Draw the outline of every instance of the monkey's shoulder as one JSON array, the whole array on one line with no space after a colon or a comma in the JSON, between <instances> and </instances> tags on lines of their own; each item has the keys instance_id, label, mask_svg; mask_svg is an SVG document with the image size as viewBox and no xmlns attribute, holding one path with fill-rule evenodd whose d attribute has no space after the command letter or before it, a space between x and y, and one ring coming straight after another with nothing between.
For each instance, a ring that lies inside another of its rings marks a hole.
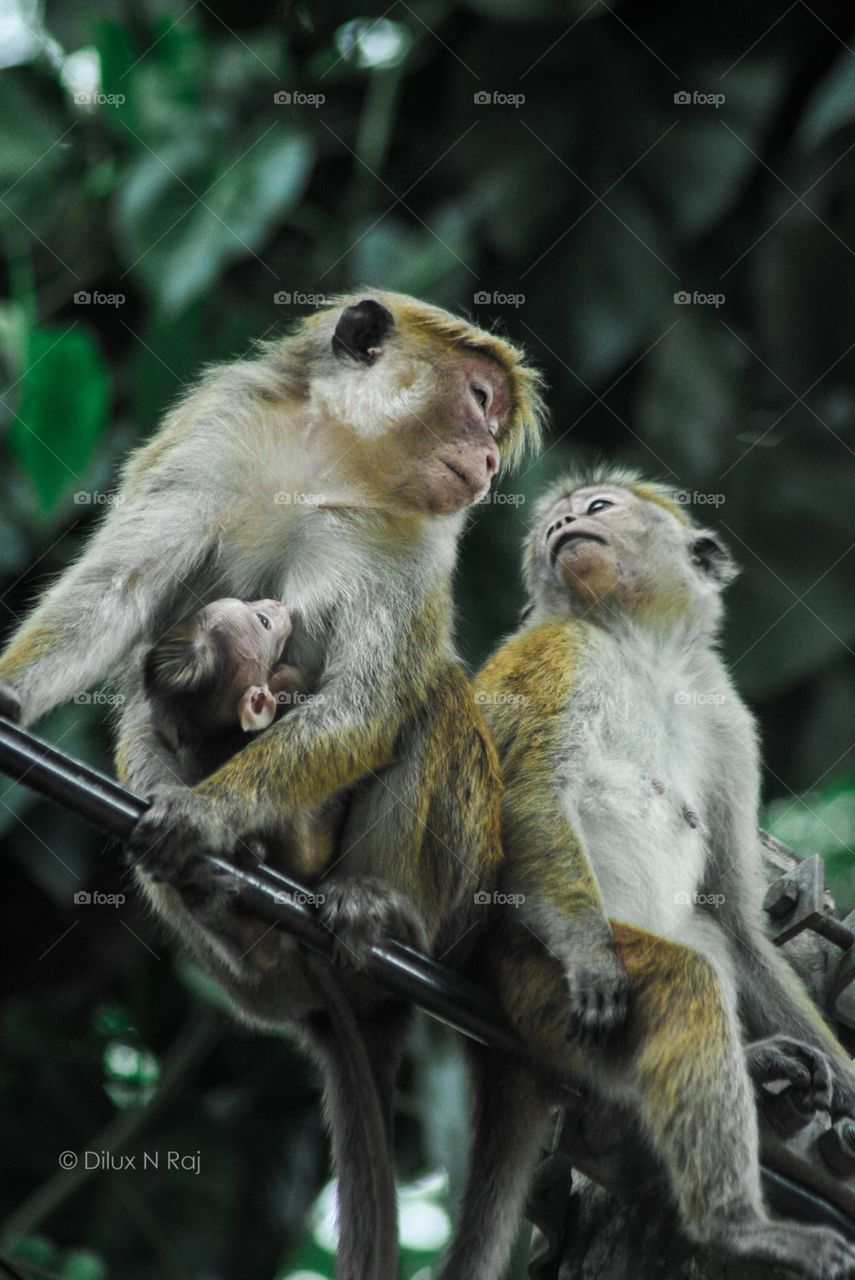
<instances>
[{"instance_id":1,"label":"monkey's shoulder","mask_svg":"<svg viewBox=\"0 0 855 1280\"><path fill-rule=\"evenodd\" d=\"M574 681L574 675L589 649L589 639L585 625L566 619L551 619L533 626L526 627L508 639L487 662L476 678L479 699L485 706L496 706L499 695L515 696L543 712L557 712L565 702Z\"/></svg>"}]
</instances>

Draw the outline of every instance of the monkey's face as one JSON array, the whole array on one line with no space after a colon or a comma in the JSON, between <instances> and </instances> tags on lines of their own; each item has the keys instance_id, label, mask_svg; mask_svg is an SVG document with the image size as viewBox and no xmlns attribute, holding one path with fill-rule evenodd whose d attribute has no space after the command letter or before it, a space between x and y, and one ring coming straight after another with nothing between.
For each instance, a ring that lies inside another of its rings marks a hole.
<instances>
[{"instance_id":1,"label":"monkey's face","mask_svg":"<svg viewBox=\"0 0 855 1280\"><path fill-rule=\"evenodd\" d=\"M453 318L405 299L396 314L377 299L367 298L341 311L332 338L333 369L316 377L313 395L326 420L333 416L349 474L372 501L395 513L455 514L485 496L500 465L502 442L507 435L510 448L518 447L524 416L535 413L536 390L524 389L521 375L503 354L506 345L461 322L452 334ZM526 412L519 407L528 396Z\"/></svg>"},{"instance_id":2,"label":"monkey's face","mask_svg":"<svg viewBox=\"0 0 855 1280\"><path fill-rule=\"evenodd\" d=\"M622 486L606 484L579 487L553 505L536 532L540 548L535 588L544 598L565 598L578 612L595 610L605 618L622 614L641 619L675 620L706 613L712 618L718 615L717 597L722 585L732 577L733 569L725 550L709 535L686 524L666 508Z\"/></svg>"},{"instance_id":3,"label":"monkey's face","mask_svg":"<svg viewBox=\"0 0 855 1280\"><path fill-rule=\"evenodd\" d=\"M502 457L497 439L507 418L509 395L504 372L487 359L474 354L447 352L423 368L419 380L430 389L416 412L406 414L379 445L378 454L385 458L386 494L397 508L446 516L462 510L487 495Z\"/></svg>"}]
</instances>

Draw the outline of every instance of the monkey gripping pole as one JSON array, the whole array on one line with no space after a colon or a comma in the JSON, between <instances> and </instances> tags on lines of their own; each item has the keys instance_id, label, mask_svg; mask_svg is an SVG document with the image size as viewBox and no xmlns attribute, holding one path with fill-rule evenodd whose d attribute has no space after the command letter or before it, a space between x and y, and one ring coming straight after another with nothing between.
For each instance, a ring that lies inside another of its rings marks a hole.
<instances>
[{"instance_id":1,"label":"monkey gripping pole","mask_svg":"<svg viewBox=\"0 0 855 1280\"><path fill-rule=\"evenodd\" d=\"M121 840L127 838L149 804L107 776L47 744L28 731L0 716L0 771ZM372 947L365 972L398 997L414 1003L434 1017L476 1041L502 1051L519 1054L522 1046L504 1022L500 1009L484 990L404 944L390 942ZM318 954L331 957L333 937L319 922L306 887L265 865L249 872L215 855L204 854L211 865L241 881L254 913L277 925ZM764 1183L770 1203L784 1213L827 1223L855 1240L855 1221L822 1197L788 1176L763 1168ZM569 1089L569 1102L576 1096Z\"/></svg>"}]
</instances>

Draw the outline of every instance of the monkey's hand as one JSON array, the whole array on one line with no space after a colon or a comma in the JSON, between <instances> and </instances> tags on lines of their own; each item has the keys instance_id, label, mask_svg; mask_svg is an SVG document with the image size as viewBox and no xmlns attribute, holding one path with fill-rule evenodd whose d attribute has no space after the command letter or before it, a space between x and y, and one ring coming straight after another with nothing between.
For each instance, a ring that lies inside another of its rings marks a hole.
<instances>
[{"instance_id":1,"label":"monkey's hand","mask_svg":"<svg viewBox=\"0 0 855 1280\"><path fill-rule=\"evenodd\" d=\"M613 946L603 944L582 952L569 964L565 963L565 975L569 991L570 1005L570 1023L568 1039L585 1044L612 1037L624 1029L629 1007L630 981Z\"/></svg>"},{"instance_id":2,"label":"monkey's hand","mask_svg":"<svg viewBox=\"0 0 855 1280\"><path fill-rule=\"evenodd\" d=\"M786 1137L798 1132L817 1111L829 1111L832 1105L833 1081L830 1061L821 1050L791 1037L778 1035L754 1043L746 1048L746 1064L755 1088L758 1104L763 1114L775 1131Z\"/></svg>"},{"instance_id":3,"label":"monkey's hand","mask_svg":"<svg viewBox=\"0 0 855 1280\"><path fill-rule=\"evenodd\" d=\"M13 686L4 680L0 678L0 715L16 723L20 721L22 713L22 707L20 699Z\"/></svg>"},{"instance_id":4,"label":"monkey's hand","mask_svg":"<svg viewBox=\"0 0 855 1280\"><path fill-rule=\"evenodd\" d=\"M406 895L375 879L358 877L344 877L321 884L324 900L318 912L321 922L334 937L333 959L343 966L360 969L365 966L372 946L395 940L420 949L424 948L426 939L415 908Z\"/></svg>"},{"instance_id":5,"label":"monkey's hand","mask_svg":"<svg viewBox=\"0 0 855 1280\"><path fill-rule=\"evenodd\" d=\"M218 804L208 796L201 796L190 788L179 786L163 786L148 796L150 806L136 824L126 846L128 860L155 883L168 883L179 891L188 908L198 915L212 918L226 913L241 887L238 880L208 863L201 855L211 853L234 861L236 847L248 857L253 857L253 842L239 842Z\"/></svg>"}]
</instances>

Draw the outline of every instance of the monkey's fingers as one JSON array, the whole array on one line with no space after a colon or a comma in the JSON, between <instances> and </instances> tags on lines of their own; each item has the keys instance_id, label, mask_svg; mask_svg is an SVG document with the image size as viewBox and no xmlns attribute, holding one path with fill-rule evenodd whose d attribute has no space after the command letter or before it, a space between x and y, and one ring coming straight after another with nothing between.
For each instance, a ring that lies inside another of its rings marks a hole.
<instances>
[{"instance_id":1,"label":"monkey's fingers","mask_svg":"<svg viewBox=\"0 0 855 1280\"><path fill-rule=\"evenodd\" d=\"M570 988L570 1019L567 1037L580 1044L589 1044L612 1038L622 1030L626 1022L629 1009L629 984L626 975L603 979L588 975L582 975L567 981Z\"/></svg>"}]
</instances>

